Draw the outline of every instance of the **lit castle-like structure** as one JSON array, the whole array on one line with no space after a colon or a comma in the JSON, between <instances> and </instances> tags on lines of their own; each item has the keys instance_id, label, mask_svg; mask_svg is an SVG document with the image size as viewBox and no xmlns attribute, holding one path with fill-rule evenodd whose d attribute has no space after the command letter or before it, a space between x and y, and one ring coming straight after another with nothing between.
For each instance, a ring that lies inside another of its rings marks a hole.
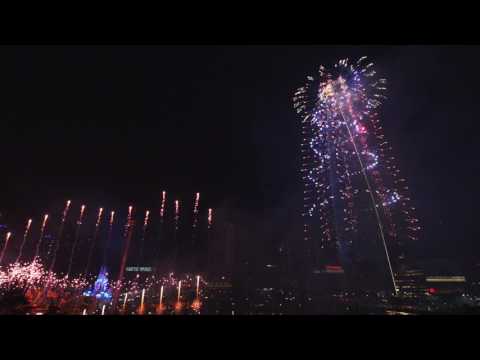
<instances>
[{"instance_id":1,"label":"lit castle-like structure","mask_svg":"<svg viewBox=\"0 0 480 360\"><path fill-rule=\"evenodd\" d=\"M93 297L100 300L109 300L113 297L110 288L109 290L108 281L106 266L102 266L99 273L97 279L92 287L86 290L83 294L84 296Z\"/></svg>"}]
</instances>

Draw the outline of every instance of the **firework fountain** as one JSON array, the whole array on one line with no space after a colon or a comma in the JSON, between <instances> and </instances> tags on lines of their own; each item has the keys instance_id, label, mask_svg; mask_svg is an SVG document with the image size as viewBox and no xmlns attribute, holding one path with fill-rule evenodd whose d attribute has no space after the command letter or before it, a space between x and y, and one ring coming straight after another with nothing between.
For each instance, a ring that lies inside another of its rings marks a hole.
<instances>
[{"instance_id":1,"label":"firework fountain","mask_svg":"<svg viewBox=\"0 0 480 360\"><path fill-rule=\"evenodd\" d=\"M193 241L195 241L196 231L198 220L199 207L200 193L197 192L195 198L194 206L193 210L193 214L192 233L192 237Z\"/></svg>"},{"instance_id":2,"label":"firework fountain","mask_svg":"<svg viewBox=\"0 0 480 360\"><path fill-rule=\"evenodd\" d=\"M125 295L122 307L122 311L125 315L126 311L126 305L128 296L128 292L126 292Z\"/></svg>"},{"instance_id":3,"label":"firework fountain","mask_svg":"<svg viewBox=\"0 0 480 360\"><path fill-rule=\"evenodd\" d=\"M177 301L175 305L175 310L177 313L181 311L182 310L181 295L182 282L181 279L178 283L177 294Z\"/></svg>"},{"instance_id":4,"label":"firework fountain","mask_svg":"<svg viewBox=\"0 0 480 360\"><path fill-rule=\"evenodd\" d=\"M141 315L143 315L145 312L145 307L144 303L145 295L145 289L146 288L142 289L141 297L141 301L140 306L138 310L138 314Z\"/></svg>"},{"instance_id":5,"label":"firework fountain","mask_svg":"<svg viewBox=\"0 0 480 360\"><path fill-rule=\"evenodd\" d=\"M163 301L163 297L164 287L162 284L160 288L160 293L159 302L157 308L157 314L162 314L164 310Z\"/></svg>"},{"instance_id":6,"label":"firework fountain","mask_svg":"<svg viewBox=\"0 0 480 360\"><path fill-rule=\"evenodd\" d=\"M199 312L201 306L199 288L200 290L200 277L198 274L196 277L196 293L195 298L192 304L192 309L197 312Z\"/></svg>"}]
</instances>

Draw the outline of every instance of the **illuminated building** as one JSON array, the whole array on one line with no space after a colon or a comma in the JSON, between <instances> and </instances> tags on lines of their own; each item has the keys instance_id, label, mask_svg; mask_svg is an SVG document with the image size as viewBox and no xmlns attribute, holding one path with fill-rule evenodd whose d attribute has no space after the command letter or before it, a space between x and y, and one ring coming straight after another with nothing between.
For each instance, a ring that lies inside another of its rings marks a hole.
<instances>
[{"instance_id":1,"label":"illuminated building","mask_svg":"<svg viewBox=\"0 0 480 360\"><path fill-rule=\"evenodd\" d=\"M427 293L431 295L441 296L442 295L448 295L463 294L467 288L467 284L465 276L427 276L425 280L427 288Z\"/></svg>"},{"instance_id":2,"label":"illuminated building","mask_svg":"<svg viewBox=\"0 0 480 360\"><path fill-rule=\"evenodd\" d=\"M380 278L376 281L382 286L397 291L395 272L405 259L407 245L418 238L417 233L420 228L408 195L408 189L391 153L391 147L384 136L378 113L387 80L376 78L372 63L365 63L366 56L352 63L347 59L338 61L330 70L320 65L317 76L308 76L306 83L295 92L293 99L294 107L301 118L301 176L303 183L303 239L307 252L307 266L310 272L323 274L325 265L341 265L352 286L359 286L355 275L363 262L374 262L377 269L372 274L385 272L388 276L387 283Z\"/></svg>"},{"instance_id":3,"label":"illuminated building","mask_svg":"<svg viewBox=\"0 0 480 360\"><path fill-rule=\"evenodd\" d=\"M397 284L400 294L405 297L410 298L415 298L424 297L427 291L427 285L425 279L425 274L423 270L417 269L405 269L397 274Z\"/></svg>"},{"instance_id":4,"label":"illuminated building","mask_svg":"<svg viewBox=\"0 0 480 360\"><path fill-rule=\"evenodd\" d=\"M83 295L89 297L94 297L99 300L103 300L107 301L112 298L112 293L108 285L108 276L106 268L102 267L96 280L92 287L84 292Z\"/></svg>"}]
</instances>

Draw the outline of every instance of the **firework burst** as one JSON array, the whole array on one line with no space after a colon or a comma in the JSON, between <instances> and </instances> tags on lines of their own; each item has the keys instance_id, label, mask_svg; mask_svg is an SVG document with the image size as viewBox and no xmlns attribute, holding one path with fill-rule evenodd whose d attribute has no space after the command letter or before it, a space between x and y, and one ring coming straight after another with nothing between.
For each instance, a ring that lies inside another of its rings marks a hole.
<instances>
[{"instance_id":1,"label":"firework burst","mask_svg":"<svg viewBox=\"0 0 480 360\"><path fill-rule=\"evenodd\" d=\"M354 256L354 245L359 239L359 230L365 231L368 221L365 217L366 210L373 215L376 231L383 244L390 273L395 291L396 286L389 249L395 247L395 259L400 259L403 255L402 247L407 239L416 239L416 220L412 215L413 208L408 206L407 188L398 177L397 167L392 164L393 158L387 154L390 149L381 130L378 118L378 109L385 99L386 79L378 78L372 64L366 61L366 56L353 63L342 59L330 69L320 66L317 77L307 76L307 83L296 91L293 99L294 107L302 119L302 178L304 182L304 239L310 243L315 264L329 250L335 249L343 265L349 267ZM313 238L321 238L320 242L314 242Z\"/></svg>"}]
</instances>

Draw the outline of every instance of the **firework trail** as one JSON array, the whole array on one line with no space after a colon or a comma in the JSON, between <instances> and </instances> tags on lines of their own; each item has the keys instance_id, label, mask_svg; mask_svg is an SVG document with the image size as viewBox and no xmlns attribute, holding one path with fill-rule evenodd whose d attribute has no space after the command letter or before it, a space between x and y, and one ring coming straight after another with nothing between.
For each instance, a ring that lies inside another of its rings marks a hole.
<instances>
[{"instance_id":1,"label":"firework trail","mask_svg":"<svg viewBox=\"0 0 480 360\"><path fill-rule=\"evenodd\" d=\"M48 214L46 214L45 216L44 214L44 219L41 226L40 235L37 244L34 256L34 260L35 259L39 256L40 248L42 241L46 225L48 218Z\"/></svg>"},{"instance_id":2,"label":"firework trail","mask_svg":"<svg viewBox=\"0 0 480 360\"><path fill-rule=\"evenodd\" d=\"M87 315L87 309L84 309L82 315Z\"/></svg>"},{"instance_id":3,"label":"firework trail","mask_svg":"<svg viewBox=\"0 0 480 360\"><path fill-rule=\"evenodd\" d=\"M156 248L157 254L157 256L160 256L161 252L161 243L164 238L165 230L164 225L165 211L166 195L166 191L162 191L162 197L160 209L160 213L159 234L159 243L158 243Z\"/></svg>"},{"instance_id":4,"label":"firework trail","mask_svg":"<svg viewBox=\"0 0 480 360\"><path fill-rule=\"evenodd\" d=\"M53 258L51 264L49 268L49 271L53 271L56 262L56 258L57 254L63 234L64 226L68 212L71 202L72 201L68 200L65 207L63 212L58 236L55 247Z\"/></svg>"},{"instance_id":5,"label":"firework trail","mask_svg":"<svg viewBox=\"0 0 480 360\"><path fill-rule=\"evenodd\" d=\"M146 232L148 224L149 219L149 215L150 211L148 210L146 210L143 227L142 231L142 235L140 247L140 254L139 259L141 265L143 261L143 259L144 245Z\"/></svg>"},{"instance_id":6,"label":"firework trail","mask_svg":"<svg viewBox=\"0 0 480 360\"><path fill-rule=\"evenodd\" d=\"M175 230L178 230L179 212L179 200L175 200Z\"/></svg>"},{"instance_id":7,"label":"firework trail","mask_svg":"<svg viewBox=\"0 0 480 360\"><path fill-rule=\"evenodd\" d=\"M208 229L210 230L212 226L213 222L213 211L210 207L208 210L208 219L207 217L208 225Z\"/></svg>"},{"instance_id":8,"label":"firework trail","mask_svg":"<svg viewBox=\"0 0 480 360\"><path fill-rule=\"evenodd\" d=\"M127 220L125 227L126 242L125 243L123 255L121 261L119 273L116 287L113 298L113 308L117 308L116 307L118 301L118 298L122 285L126 263L127 261L129 249L133 232L133 230L132 211L133 207L129 205L129 210Z\"/></svg>"},{"instance_id":9,"label":"firework trail","mask_svg":"<svg viewBox=\"0 0 480 360\"><path fill-rule=\"evenodd\" d=\"M101 315L104 315L105 313L105 309L106 305L105 304L102 306L102 310Z\"/></svg>"},{"instance_id":10,"label":"firework trail","mask_svg":"<svg viewBox=\"0 0 480 360\"><path fill-rule=\"evenodd\" d=\"M198 219L199 205L200 193L197 192L196 194L194 206L193 213L194 217L193 220L193 224L192 226L194 230L197 226Z\"/></svg>"},{"instance_id":11,"label":"firework trail","mask_svg":"<svg viewBox=\"0 0 480 360\"><path fill-rule=\"evenodd\" d=\"M160 219L162 224L163 224L165 212L166 193L166 192L167 191L162 191L162 198L160 212Z\"/></svg>"},{"instance_id":12,"label":"firework trail","mask_svg":"<svg viewBox=\"0 0 480 360\"><path fill-rule=\"evenodd\" d=\"M145 287L142 291L141 300L141 302L138 312L139 315L143 315L145 310L144 305Z\"/></svg>"},{"instance_id":13,"label":"firework trail","mask_svg":"<svg viewBox=\"0 0 480 360\"><path fill-rule=\"evenodd\" d=\"M128 210L127 221L125 225L123 237L126 238L128 234L129 229L131 221L132 212L133 208L132 206L129 206Z\"/></svg>"},{"instance_id":14,"label":"firework trail","mask_svg":"<svg viewBox=\"0 0 480 360\"><path fill-rule=\"evenodd\" d=\"M82 224L85 207L85 205L82 205L81 208L79 217L77 221L77 225L74 242L72 246L72 249L70 257L69 262L67 273L67 278L70 274L73 262L73 259L78 241L79 240L80 230Z\"/></svg>"},{"instance_id":15,"label":"firework trail","mask_svg":"<svg viewBox=\"0 0 480 360\"><path fill-rule=\"evenodd\" d=\"M192 304L192 309L198 313L199 313L201 306L199 290L200 282L200 277L198 274L196 277L196 296Z\"/></svg>"},{"instance_id":16,"label":"firework trail","mask_svg":"<svg viewBox=\"0 0 480 360\"><path fill-rule=\"evenodd\" d=\"M198 220L199 207L200 193L197 192L195 198L194 206L193 211L193 215L192 234L192 242L195 243L195 239L197 232L196 232Z\"/></svg>"},{"instance_id":17,"label":"firework trail","mask_svg":"<svg viewBox=\"0 0 480 360\"><path fill-rule=\"evenodd\" d=\"M207 223L207 235L209 246L211 246L212 240L212 235L213 215L213 211L210 207L208 210ZM208 257L210 265L214 263L213 252L209 252Z\"/></svg>"},{"instance_id":18,"label":"firework trail","mask_svg":"<svg viewBox=\"0 0 480 360\"><path fill-rule=\"evenodd\" d=\"M0 255L0 266L1 266L6 250L11 236L11 232L7 232L6 236L5 243L4 247Z\"/></svg>"},{"instance_id":19,"label":"firework trail","mask_svg":"<svg viewBox=\"0 0 480 360\"><path fill-rule=\"evenodd\" d=\"M175 310L178 312L180 311L182 307L181 298L181 287L182 283L181 279L178 283L177 294L177 301L175 306Z\"/></svg>"},{"instance_id":20,"label":"firework trail","mask_svg":"<svg viewBox=\"0 0 480 360\"><path fill-rule=\"evenodd\" d=\"M178 256L179 248L177 241L177 237L179 221L179 200L175 200L175 206L174 225L174 244L175 248L174 253L174 268L176 265Z\"/></svg>"},{"instance_id":21,"label":"firework trail","mask_svg":"<svg viewBox=\"0 0 480 360\"><path fill-rule=\"evenodd\" d=\"M23 249L26 243L31 225L32 221L32 219L29 219L27 223L23 238L19 251L19 253L15 261L15 262L19 262L21 258L23 251Z\"/></svg>"},{"instance_id":22,"label":"firework trail","mask_svg":"<svg viewBox=\"0 0 480 360\"><path fill-rule=\"evenodd\" d=\"M196 277L196 297L199 298L199 289L200 281L200 277L198 274Z\"/></svg>"},{"instance_id":23,"label":"firework trail","mask_svg":"<svg viewBox=\"0 0 480 360\"><path fill-rule=\"evenodd\" d=\"M125 292L125 296L122 308L123 308L123 312L125 313L126 308L126 304L128 295L128 291L126 294Z\"/></svg>"},{"instance_id":24,"label":"firework trail","mask_svg":"<svg viewBox=\"0 0 480 360\"><path fill-rule=\"evenodd\" d=\"M159 303L157 309L157 314L161 314L162 313L164 309L163 304L163 295L164 287L165 286L161 285L160 290L160 294Z\"/></svg>"},{"instance_id":25,"label":"firework trail","mask_svg":"<svg viewBox=\"0 0 480 360\"><path fill-rule=\"evenodd\" d=\"M95 226L94 234L89 250L86 266L84 272L83 272L85 276L88 276L88 272L90 265L93 252L94 248L98 235L99 229L101 222L101 217L103 212L103 208L99 208L99 210Z\"/></svg>"},{"instance_id":26,"label":"firework trail","mask_svg":"<svg viewBox=\"0 0 480 360\"><path fill-rule=\"evenodd\" d=\"M106 263L108 247L111 241L113 225L115 212L113 211L111 211L110 216L108 232L104 249L103 260L103 265L107 266L106 265Z\"/></svg>"}]
</instances>

